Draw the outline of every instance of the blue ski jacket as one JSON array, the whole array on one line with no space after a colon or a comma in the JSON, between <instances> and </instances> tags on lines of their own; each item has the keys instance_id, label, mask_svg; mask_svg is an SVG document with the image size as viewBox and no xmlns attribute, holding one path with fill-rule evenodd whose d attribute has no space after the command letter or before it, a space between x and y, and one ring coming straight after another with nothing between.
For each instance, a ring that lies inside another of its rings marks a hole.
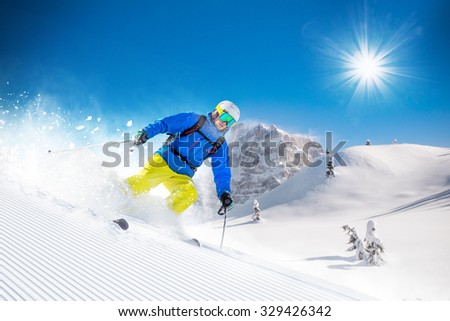
<instances>
[{"instance_id":1,"label":"blue ski jacket","mask_svg":"<svg viewBox=\"0 0 450 321\"><path fill-rule=\"evenodd\" d=\"M181 155L192 165L196 168L201 166L204 160L208 155L213 147L211 143L197 131L185 136L180 136L179 134L194 126L200 118L199 114L188 112L174 115L163 118L156 121L143 128L149 139L161 133L167 133L176 135L171 143L163 145L156 153L161 155L174 172L192 177L194 176L195 172L189 165L178 156L173 153L172 148L176 150ZM219 198L225 192L231 193L230 183L231 177L231 172L229 163L228 148L226 139L216 152L210 155L217 195ZM217 129L212 120L210 113L200 130L210 141L215 142L225 134Z\"/></svg>"}]
</instances>

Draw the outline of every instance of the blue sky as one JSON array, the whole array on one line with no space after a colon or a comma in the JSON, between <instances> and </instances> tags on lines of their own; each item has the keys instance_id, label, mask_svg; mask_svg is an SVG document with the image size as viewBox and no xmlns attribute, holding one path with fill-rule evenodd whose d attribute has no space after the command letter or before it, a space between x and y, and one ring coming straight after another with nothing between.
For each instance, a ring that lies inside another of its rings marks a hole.
<instances>
[{"instance_id":1,"label":"blue sky","mask_svg":"<svg viewBox=\"0 0 450 321\"><path fill-rule=\"evenodd\" d=\"M26 91L54 96L67 109L93 111L104 117L133 119L138 127L163 116L188 110L206 113L223 99L233 100L242 110L242 120L255 120L276 125L290 132L314 134L322 139L327 131L334 132L336 140L349 140L348 146L363 144L368 137L375 144L390 143L394 137L400 142L416 143L450 147L450 137L450 4L445 0L407 1L272 0L149 1L86 1L82 0L42 1L0 0L0 28L2 35L0 50L0 93ZM344 59L357 57L366 38L370 57L380 55L383 59L378 61L373 74L357 74L362 71ZM369 92L355 89L362 80L377 88Z\"/></svg>"}]
</instances>

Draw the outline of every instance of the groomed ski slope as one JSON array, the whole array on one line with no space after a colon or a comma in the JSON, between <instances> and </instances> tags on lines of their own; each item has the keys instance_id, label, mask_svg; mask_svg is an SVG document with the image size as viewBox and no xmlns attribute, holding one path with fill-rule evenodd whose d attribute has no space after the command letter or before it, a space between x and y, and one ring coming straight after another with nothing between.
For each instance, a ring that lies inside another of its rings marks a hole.
<instances>
[{"instance_id":1,"label":"groomed ski slope","mask_svg":"<svg viewBox=\"0 0 450 321\"><path fill-rule=\"evenodd\" d=\"M3 181L0 186L0 300L358 300L371 298L355 291L298 273L286 271L279 267L267 266L221 253L212 246L197 247L180 240L167 237L148 225L137 222L126 232L120 230L106 219L56 200L47 194L25 189L18 184Z\"/></svg>"}]
</instances>

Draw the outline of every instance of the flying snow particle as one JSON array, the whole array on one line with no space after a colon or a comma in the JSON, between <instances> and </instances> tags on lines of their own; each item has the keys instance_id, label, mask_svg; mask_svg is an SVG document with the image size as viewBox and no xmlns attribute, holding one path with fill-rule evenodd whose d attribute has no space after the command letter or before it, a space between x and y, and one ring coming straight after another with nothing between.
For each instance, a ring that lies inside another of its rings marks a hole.
<instances>
[{"instance_id":1,"label":"flying snow particle","mask_svg":"<svg viewBox=\"0 0 450 321\"><path fill-rule=\"evenodd\" d=\"M129 120L127 123L127 127L131 127L133 124L132 120Z\"/></svg>"},{"instance_id":2,"label":"flying snow particle","mask_svg":"<svg viewBox=\"0 0 450 321\"><path fill-rule=\"evenodd\" d=\"M76 127L74 128L79 131L85 128L86 127L81 125Z\"/></svg>"},{"instance_id":3,"label":"flying snow particle","mask_svg":"<svg viewBox=\"0 0 450 321\"><path fill-rule=\"evenodd\" d=\"M92 120L92 116L87 116L86 121L88 121Z\"/></svg>"}]
</instances>

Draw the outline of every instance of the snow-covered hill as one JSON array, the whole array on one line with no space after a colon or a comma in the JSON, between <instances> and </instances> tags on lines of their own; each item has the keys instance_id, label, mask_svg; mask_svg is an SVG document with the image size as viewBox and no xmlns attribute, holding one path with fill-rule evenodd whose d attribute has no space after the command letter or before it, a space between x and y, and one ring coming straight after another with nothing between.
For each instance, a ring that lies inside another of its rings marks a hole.
<instances>
[{"instance_id":1,"label":"snow-covered hill","mask_svg":"<svg viewBox=\"0 0 450 321\"><path fill-rule=\"evenodd\" d=\"M228 246L251 255L267 259L289 268L342 284L382 299L450 299L450 277L448 273L450 262L450 177L450 149L416 145L401 144L381 146L362 146L349 148L341 154L349 166L336 168L336 178L326 179L324 166L306 169L284 184L259 198L263 221L255 224L250 219L252 200L234 210L228 224L226 240ZM378 233L386 246L385 263L381 266L368 266L361 261L356 261L351 253L346 252L348 237L340 227L346 224L355 227L363 239L366 232L366 223L370 218L378 223ZM191 232L205 239L214 239L214 230L220 228L220 222L191 227Z\"/></svg>"}]
</instances>

